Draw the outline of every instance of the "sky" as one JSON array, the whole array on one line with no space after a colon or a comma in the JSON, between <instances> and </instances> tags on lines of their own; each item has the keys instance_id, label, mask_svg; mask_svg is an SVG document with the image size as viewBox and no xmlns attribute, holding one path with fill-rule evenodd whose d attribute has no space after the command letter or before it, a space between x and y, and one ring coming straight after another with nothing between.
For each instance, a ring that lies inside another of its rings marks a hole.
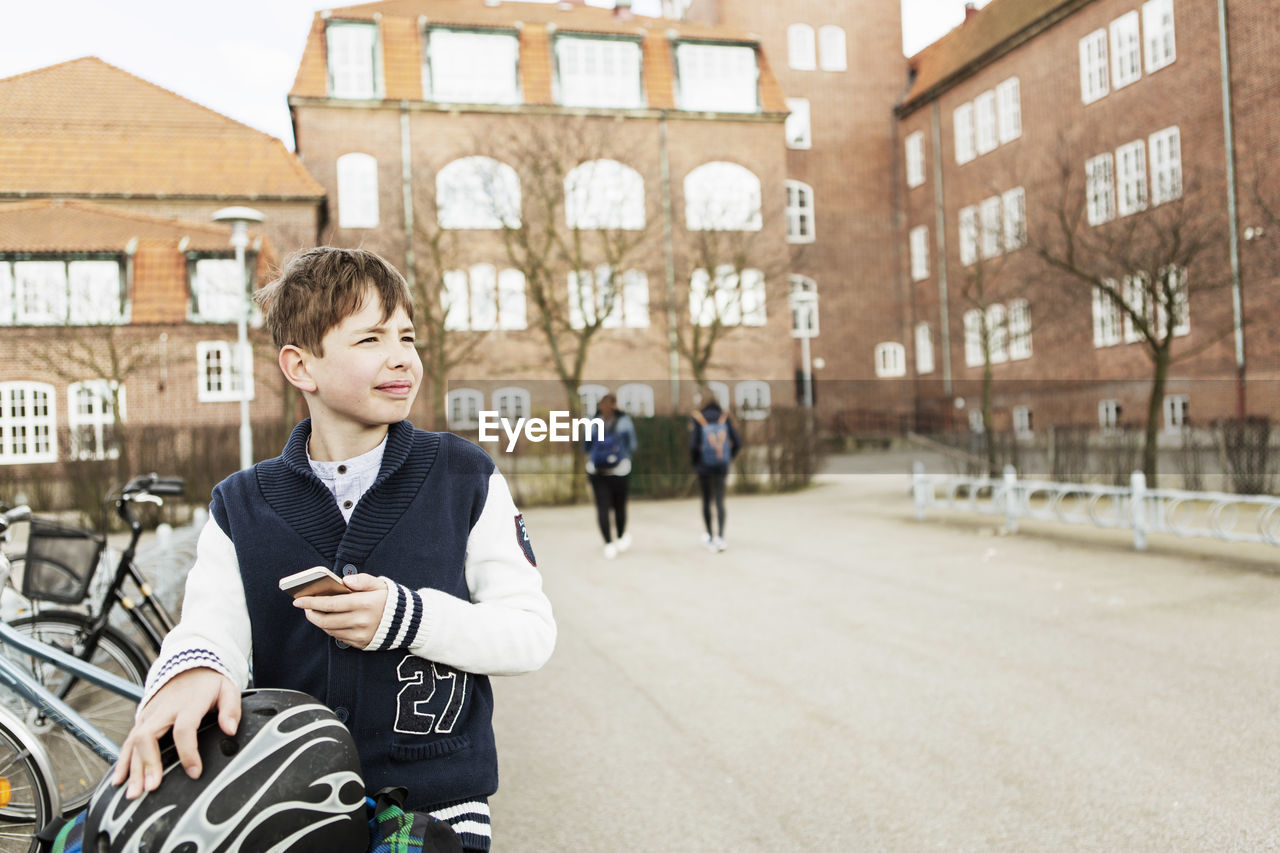
<instances>
[{"instance_id":1,"label":"sky","mask_svg":"<svg viewBox=\"0 0 1280 853\"><path fill-rule=\"evenodd\" d=\"M320 0L219 0L213 3L190 3L185 0L47 0L41 3L0 0L0 78L93 54L118 67L276 137L293 147L286 97L291 88L314 12L325 7ZM964 0L902 0L904 51L910 56L964 20ZM659 0L632 0L636 13L656 13ZM592 5L612 6L612 0L586 0ZM979 7L989 0L976 0Z\"/></svg>"}]
</instances>

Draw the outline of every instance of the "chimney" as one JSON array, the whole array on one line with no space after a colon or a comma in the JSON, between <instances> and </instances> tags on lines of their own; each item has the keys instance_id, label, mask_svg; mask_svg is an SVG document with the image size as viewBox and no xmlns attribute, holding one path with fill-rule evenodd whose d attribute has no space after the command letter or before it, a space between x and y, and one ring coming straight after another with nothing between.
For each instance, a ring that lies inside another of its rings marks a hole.
<instances>
[{"instance_id":1,"label":"chimney","mask_svg":"<svg viewBox=\"0 0 1280 853\"><path fill-rule=\"evenodd\" d=\"M634 17L631 0L615 0L614 17L620 20L632 20Z\"/></svg>"},{"instance_id":2,"label":"chimney","mask_svg":"<svg viewBox=\"0 0 1280 853\"><path fill-rule=\"evenodd\" d=\"M978 14L978 8L973 0L968 0L965 4L965 15L964 20L966 23L973 17Z\"/></svg>"}]
</instances>

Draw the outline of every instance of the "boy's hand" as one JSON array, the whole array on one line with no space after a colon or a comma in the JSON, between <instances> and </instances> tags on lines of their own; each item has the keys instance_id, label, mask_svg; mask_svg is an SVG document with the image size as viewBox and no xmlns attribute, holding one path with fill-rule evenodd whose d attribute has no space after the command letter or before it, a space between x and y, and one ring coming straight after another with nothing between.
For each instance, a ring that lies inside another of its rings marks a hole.
<instances>
[{"instance_id":1,"label":"boy's hand","mask_svg":"<svg viewBox=\"0 0 1280 853\"><path fill-rule=\"evenodd\" d=\"M308 620L331 636L359 649L364 649L372 641L383 616L387 594L385 582L377 577L362 573L344 577L343 581L351 591L345 594L299 597L294 602L295 606L303 609Z\"/></svg>"},{"instance_id":2,"label":"boy's hand","mask_svg":"<svg viewBox=\"0 0 1280 853\"><path fill-rule=\"evenodd\" d=\"M202 719L210 710L217 709L219 726L228 735L235 734L240 718L240 693L232 681L215 670L201 667L188 670L175 676L155 693L139 713L134 725L123 745L111 777L111 784L118 786L127 780L126 798L134 799L159 787L163 772L158 739L171 729L180 762L191 779L198 778L202 768L197 746L197 730Z\"/></svg>"}]
</instances>

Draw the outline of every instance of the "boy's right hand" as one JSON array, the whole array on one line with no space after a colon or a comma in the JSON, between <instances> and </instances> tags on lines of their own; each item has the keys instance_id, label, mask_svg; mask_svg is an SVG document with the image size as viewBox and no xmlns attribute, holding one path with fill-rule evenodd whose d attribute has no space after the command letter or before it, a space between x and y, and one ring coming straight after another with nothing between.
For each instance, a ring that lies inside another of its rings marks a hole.
<instances>
[{"instance_id":1,"label":"boy's right hand","mask_svg":"<svg viewBox=\"0 0 1280 853\"><path fill-rule=\"evenodd\" d=\"M129 781L125 796L131 800L158 787L163 773L158 741L171 728L180 763L191 778L198 778L202 769L197 747L197 732L200 722L209 711L217 709L219 726L226 735L234 735L240 719L240 692L231 680L215 670L201 667L188 670L175 676L151 697L139 713L134 725L123 745L111 778L113 786Z\"/></svg>"}]
</instances>

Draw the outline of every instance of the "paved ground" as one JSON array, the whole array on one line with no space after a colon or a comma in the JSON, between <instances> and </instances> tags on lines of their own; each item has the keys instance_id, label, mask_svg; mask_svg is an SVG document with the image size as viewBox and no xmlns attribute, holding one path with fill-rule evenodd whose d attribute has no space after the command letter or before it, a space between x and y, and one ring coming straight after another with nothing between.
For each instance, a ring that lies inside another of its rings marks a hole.
<instances>
[{"instance_id":1,"label":"paved ground","mask_svg":"<svg viewBox=\"0 0 1280 853\"><path fill-rule=\"evenodd\" d=\"M1280 851L1280 679L1280 550L1155 538L1150 553L1134 554L1123 533L1027 524L1018 536L1000 536L991 519L943 514L917 524L907 492L910 457L883 454L836 458L819 484L801 495L730 498L730 551L714 556L698 547L698 507L690 500L633 504L635 547L613 563L603 559L590 508L531 509L526 517L561 630L556 656L538 674L495 681L503 788L493 800L496 851L1025 851Z\"/></svg>"}]
</instances>

